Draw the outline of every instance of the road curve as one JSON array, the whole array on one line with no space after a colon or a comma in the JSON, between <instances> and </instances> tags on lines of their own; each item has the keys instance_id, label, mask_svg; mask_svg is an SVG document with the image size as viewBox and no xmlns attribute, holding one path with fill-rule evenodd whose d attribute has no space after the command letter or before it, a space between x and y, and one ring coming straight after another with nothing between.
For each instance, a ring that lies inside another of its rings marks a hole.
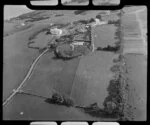
<instances>
[{"instance_id":1,"label":"road curve","mask_svg":"<svg viewBox=\"0 0 150 125\"><path fill-rule=\"evenodd\" d=\"M38 61L40 58L41 57L49 50L48 48L40 54L34 61L31 66L27 74L21 83L17 88L18 89L15 89L11 95L3 102L3 106L5 106L15 95L23 86L27 79L28 80L30 78L32 71L36 65Z\"/></svg>"}]
</instances>

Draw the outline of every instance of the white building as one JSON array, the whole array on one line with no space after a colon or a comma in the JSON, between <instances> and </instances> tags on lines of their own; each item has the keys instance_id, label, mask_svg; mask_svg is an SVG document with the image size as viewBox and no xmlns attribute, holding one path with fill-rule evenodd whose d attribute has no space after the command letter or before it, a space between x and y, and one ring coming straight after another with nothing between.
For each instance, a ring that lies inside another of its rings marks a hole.
<instances>
[{"instance_id":1,"label":"white building","mask_svg":"<svg viewBox=\"0 0 150 125\"><path fill-rule=\"evenodd\" d=\"M106 24L109 22L103 21L98 20L100 19L95 18L95 22L91 24L93 26Z\"/></svg>"},{"instance_id":2,"label":"white building","mask_svg":"<svg viewBox=\"0 0 150 125\"><path fill-rule=\"evenodd\" d=\"M58 35L58 36L62 34L62 30L57 28L52 28L54 29L50 29L50 32L54 35Z\"/></svg>"},{"instance_id":3,"label":"white building","mask_svg":"<svg viewBox=\"0 0 150 125\"><path fill-rule=\"evenodd\" d=\"M24 21L23 23L21 23L22 26L26 26L25 25Z\"/></svg>"},{"instance_id":4,"label":"white building","mask_svg":"<svg viewBox=\"0 0 150 125\"><path fill-rule=\"evenodd\" d=\"M71 44L76 45L78 46L79 45L84 45L84 42L75 42Z\"/></svg>"},{"instance_id":5,"label":"white building","mask_svg":"<svg viewBox=\"0 0 150 125\"><path fill-rule=\"evenodd\" d=\"M77 46L83 46L85 42L74 42L69 45L73 48L71 49L74 50L74 47Z\"/></svg>"}]
</instances>

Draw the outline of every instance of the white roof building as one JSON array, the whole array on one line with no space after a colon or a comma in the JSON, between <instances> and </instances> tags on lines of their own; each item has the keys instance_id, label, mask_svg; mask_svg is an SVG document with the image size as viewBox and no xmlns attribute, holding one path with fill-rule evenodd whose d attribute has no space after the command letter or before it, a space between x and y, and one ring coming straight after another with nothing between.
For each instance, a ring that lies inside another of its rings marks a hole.
<instances>
[{"instance_id":1,"label":"white roof building","mask_svg":"<svg viewBox=\"0 0 150 125\"><path fill-rule=\"evenodd\" d=\"M73 42L75 43L71 43L74 45L84 45L84 42Z\"/></svg>"},{"instance_id":2,"label":"white roof building","mask_svg":"<svg viewBox=\"0 0 150 125\"><path fill-rule=\"evenodd\" d=\"M54 29L50 29L50 32L55 35L61 35L62 34L62 30L57 28L52 28Z\"/></svg>"},{"instance_id":3,"label":"white roof building","mask_svg":"<svg viewBox=\"0 0 150 125\"><path fill-rule=\"evenodd\" d=\"M20 24L23 26L26 24L24 22Z\"/></svg>"},{"instance_id":4,"label":"white roof building","mask_svg":"<svg viewBox=\"0 0 150 125\"><path fill-rule=\"evenodd\" d=\"M71 49L74 50L74 46L78 46L82 45L80 46L84 45L85 42L74 42L69 45L73 48Z\"/></svg>"},{"instance_id":5,"label":"white roof building","mask_svg":"<svg viewBox=\"0 0 150 125\"><path fill-rule=\"evenodd\" d=\"M109 22L103 21L98 20L100 19L95 18L95 22L91 24L93 25L92 26L100 25L107 24Z\"/></svg>"}]
</instances>

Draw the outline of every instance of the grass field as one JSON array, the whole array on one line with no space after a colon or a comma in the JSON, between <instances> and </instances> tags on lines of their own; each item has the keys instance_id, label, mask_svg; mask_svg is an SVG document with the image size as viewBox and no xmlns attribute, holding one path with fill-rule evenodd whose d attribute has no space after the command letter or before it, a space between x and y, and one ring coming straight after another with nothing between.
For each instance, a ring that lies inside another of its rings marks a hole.
<instances>
[{"instance_id":1,"label":"grass field","mask_svg":"<svg viewBox=\"0 0 150 125\"><path fill-rule=\"evenodd\" d=\"M128 108L127 112L125 112L125 115L130 117L130 114L132 114L133 120L136 121L145 121L147 118L146 114L147 112L147 78L147 61L146 61L144 56L143 55L131 54L126 54L125 56L124 54L126 64L127 72L126 74L128 79L129 79L129 84L128 82L129 87L128 94L128 101L126 102L128 106L129 107L125 107Z\"/></svg>"},{"instance_id":2,"label":"grass field","mask_svg":"<svg viewBox=\"0 0 150 125\"><path fill-rule=\"evenodd\" d=\"M101 108L102 106L103 108L103 102L105 98L107 95L107 88L109 84L109 80L111 79L113 74L112 73L110 70L110 68L113 64L112 59L116 57L113 53L101 52L94 52L96 53L91 53L91 54L85 57L81 58L73 85L71 96L74 98L77 104L83 106L87 106L95 102L97 102Z\"/></svg>"},{"instance_id":3,"label":"grass field","mask_svg":"<svg viewBox=\"0 0 150 125\"><path fill-rule=\"evenodd\" d=\"M16 23L10 23L4 22L4 31L3 36L5 37L10 35L14 35L12 34L23 31L28 29L32 27L33 25L34 24L24 25L26 26L21 26L21 24L16 24L18 23L14 24Z\"/></svg>"},{"instance_id":4,"label":"grass field","mask_svg":"<svg viewBox=\"0 0 150 125\"><path fill-rule=\"evenodd\" d=\"M17 87L15 86L18 86L26 74L32 62L38 54L37 51L30 49L27 46L28 39L27 39L30 34L31 31L24 31L26 32L17 33L13 35L9 36L8 37L4 39L4 49L3 66L3 81L4 87L3 85L4 93L3 99L4 99L13 91L11 90Z\"/></svg>"},{"instance_id":5,"label":"grass field","mask_svg":"<svg viewBox=\"0 0 150 125\"><path fill-rule=\"evenodd\" d=\"M116 27L113 25L101 25L103 26L98 26L93 29L93 33L94 35L93 34L94 43L96 48L100 46L101 47L105 47L109 45L114 46L114 45L116 42L117 40L113 37L115 37L115 32L116 34L117 27ZM95 34L97 36L94 36Z\"/></svg>"},{"instance_id":6,"label":"grass field","mask_svg":"<svg viewBox=\"0 0 150 125\"><path fill-rule=\"evenodd\" d=\"M77 109L70 107L70 108L63 106L56 105L52 104L46 103L44 99L37 97L25 95L16 95L13 100L12 100L8 106L3 108L3 119L6 120L12 120L10 119L17 120L75 120L73 119L78 120L97 120L100 118L94 118L84 113ZM23 115L20 115L21 112L23 112Z\"/></svg>"},{"instance_id":7,"label":"grass field","mask_svg":"<svg viewBox=\"0 0 150 125\"><path fill-rule=\"evenodd\" d=\"M47 97L51 97L51 94L56 91L57 92L70 96L72 86L74 78L79 61L79 59L76 59L68 61L65 62L61 60L57 60L53 59L54 55L52 54L46 54L46 55L42 57L33 73L31 78L28 82L28 83L23 89L23 91L28 92L32 92L30 93L42 95Z\"/></svg>"},{"instance_id":8,"label":"grass field","mask_svg":"<svg viewBox=\"0 0 150 125\"><path fill-rule=\"evenodd\" d=\"M146 44L145 44L144 40L146 40L143 35L143 30L147 30L146 26L147 20L143 20L147 18L146 15L147 15L146 8L142 6L140 7L134 7L124 8L125 13L123 17L122 16L123 34L124 34L123 39L123 50L125 61L125 66L127 70L125 74L126 80L126 84L128 84L128 88L126 93L128 96L126 97L127 99L124 113L130 120L139 121L143 121L147 119L146 113L147 113L146 107L147 99L147 57L146 52L147 46L145 49Z\"/></svg>"},{"instance_id":9,"label":"grass field","mask_svg":"<svg viewBox=\"0 0 150 125\"><path fill-rule=\"evenodd\" d=\"M131 13L133 14L127 13L123 15L121 20L122 26L123 39L124 53L135 53L133 52L138 53L145 53L145 44L143 40L146 38L143 39L142 32L143 28L142 28L138 19L136 13Z\"/></svg>"},{"instance_id":10,"label":"grass field","mask_svg":"<svg viewBox=\"0 0 150 125\"><path fill-rule=\"evenodd\" d=\"M53 38L52 35L46 35L46 31L42 31L44 32L41 32L35 36L36 37L32 40L30 40L34 42L29 45L29 46L33 48L39 48L40 49L46 47L48 44L52 39Z\"/></svg>"}]
</instances>

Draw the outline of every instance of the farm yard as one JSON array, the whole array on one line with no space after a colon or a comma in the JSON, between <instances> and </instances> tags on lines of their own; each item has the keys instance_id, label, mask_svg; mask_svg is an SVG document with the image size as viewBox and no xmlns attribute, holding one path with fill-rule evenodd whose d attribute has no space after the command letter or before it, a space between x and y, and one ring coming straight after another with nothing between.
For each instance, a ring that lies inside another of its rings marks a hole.
<instances>
[{"instance_id":1,"label":"farm yard","mask_svg":"<svg viewBox=\"0 0 150 125\"><path fill-rule=\"evenodd\" d=\"M146 120L146 110L147 68L146 41L144 33L146 32L146 22L141 19L146 16L144 12L146 8L142 7L136 8L138 7L125 7L124 9L107 13L108 12L98 10L84 11L78 10L48 11L35 11L30 13L24 14L12 19L13 23L10 21L10 25L5 24L4 31L4 44L3 75L3 119L6 120L87 120L114 121L131 120L135 121L139 120L141 121ZM18 20L20 22L27 22L27 26L16 27L15 25L19 26ZM14 24L15 20L18 24Z\"/></svg>"}]
</instances>

